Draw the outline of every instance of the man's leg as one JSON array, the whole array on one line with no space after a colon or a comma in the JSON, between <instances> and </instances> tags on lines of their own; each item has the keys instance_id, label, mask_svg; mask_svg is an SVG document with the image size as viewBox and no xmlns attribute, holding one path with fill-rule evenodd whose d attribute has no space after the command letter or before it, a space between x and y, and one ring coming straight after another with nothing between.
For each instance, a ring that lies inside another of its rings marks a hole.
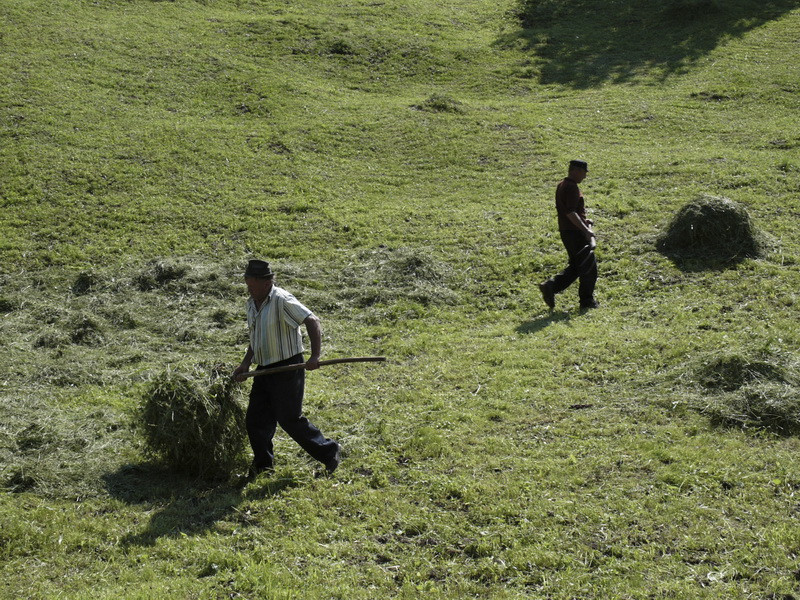
<instances>
[{"instance_id":1,"label":"man's leg","mask_svg":"<svg viewBox=\"0 0 800 600\"><path fill-rule=\"evenodd\" d=\"M579 292L580 306L583 308L593 308L597 307L597 303L594 298L594 292L595 286L598 276L597 261L594 253L592 250L585 259L581 263L579 279Z\"/></svg>"},{"instance_id":2,"label":"man's leg","mask_svg":"<svg viewBox=\"0 0 800 600\"><path fill-rule=\"evenodd\" d=\"M275 401L275 412L278 423L299 445L315 459L328 465L336 454L339 447L337 443L325 437L302 413L302 404L304 392L305 370L298 370L271 376Z\"/></svg>"},{"instance_id":3,"label":"man's leg","mask_svg":"<svg viewBox=\"0 0 800 600\"><path fill-rule=\"evenodd\" d=\"M580 265L579 254L587 244L582 233L577 231L560 231L562 241L567 252L569 261L567 267L560 273L552 278L552 290L555 295L568 288L579 277L580 273L579 269Z\"/></svg>"},{"instance_id":4,"label":"man's leg","mask_svg":"<svg viewBox=\"0 0 800 600\"><path fill-rule=\"evenodd\" d=\"M246 427L249 439L254 456L253 467L257 470L271 469L274 463L273 446L273 438L276 430L277 420L273 408L273 400L266 376L258 376L254 378L250 394L249 402L246 414Z\"/></svg>"}]
</instances>

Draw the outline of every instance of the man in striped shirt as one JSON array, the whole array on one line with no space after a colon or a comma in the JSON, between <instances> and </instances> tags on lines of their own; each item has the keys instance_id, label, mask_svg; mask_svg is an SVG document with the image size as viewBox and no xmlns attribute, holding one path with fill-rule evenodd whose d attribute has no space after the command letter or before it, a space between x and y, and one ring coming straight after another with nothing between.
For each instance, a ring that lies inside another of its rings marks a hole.
<instances>
[{"instance_id":1,"label":"man in striped shirt","mask_svg":"<svg viewBox=\"0 0 800 600\"><path fill-rule=\"evenodd\" d=\"M290 293L274 285L274 275L268 263L260 260L250 260L245 273L245 279L250 297L247 304L247 319L250 343L242 363L234 370L233 377L242 382L254 361L262 369L302 363L304 350L300 325L305 325L311 344L311 355L305 363L305 369L301 369L254 377L246 417L246 426L254 458L249 474L251 478L263 471L272 469L274 464L273 439L277 424L281 426L296 442L314 458L324 464L330 474L339 466L341 448L339 444L325 437L302 413L302 403L304 391L305 371L318 368L321 349L321 329L319 319Z\"/></svg>"}]
</instances>

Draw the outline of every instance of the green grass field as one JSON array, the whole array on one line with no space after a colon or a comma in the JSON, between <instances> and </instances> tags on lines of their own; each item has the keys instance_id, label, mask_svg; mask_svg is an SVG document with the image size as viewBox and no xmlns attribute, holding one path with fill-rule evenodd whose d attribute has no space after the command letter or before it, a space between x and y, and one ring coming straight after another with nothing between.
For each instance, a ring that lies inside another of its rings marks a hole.
<instances>
[{"instance_id":1,"label":"green grass field","mask_svg":"<svg viewBox=\"0 0 800 600\"><path fill-rule=\"evenodd\" d=\"M217 598L800 599L800 357L798 350L800 111L800 5L790 0L662 0L643 7L633 0L289 1L281 0L0 0L0 582L0 597L12 599ZM386 364L330 366L307 375L306 413L325 433L343 443L346 461L330 479L282 432L276 437L277 468L243 488L181 476L150 462L136 421L146 388L160 373L238 364L246 347L244 265L251 256L270 260L283 285L320 316L325 333L323 358L384 354ZM575 156L589 161L590 176L581 186L598 233L598 310L581 313L573 287L548 312L536 286L566 263L554 215L553 190ZM727 262L670 259L654 243L681 206L702 196L726 197L743 206L770 243L764 257Z\"/></svg>"}]
</instances>

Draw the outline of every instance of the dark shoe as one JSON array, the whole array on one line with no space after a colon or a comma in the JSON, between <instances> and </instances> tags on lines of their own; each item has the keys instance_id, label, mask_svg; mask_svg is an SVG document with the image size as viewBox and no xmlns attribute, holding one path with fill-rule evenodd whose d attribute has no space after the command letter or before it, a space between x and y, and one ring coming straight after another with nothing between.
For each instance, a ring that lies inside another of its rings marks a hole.
<instances>
[{"instance_id":1,"label":"dark shoe","mask_svg":"<svg viewBox=\"0 0 800 600\"><path fill-rule=\"evenodd\" d=\"M336 451L333 457L325 464L327 474L332 474L338 467L341 461L341 455L342 447L337 442L336 447L337 445Z\"/></svg>"},{"instance_id":2,"label":"dark shoe","mask_svg":"<svg viewBox=\"0 0 800 600\"><path fill-rule=\"evenodd\" d=\"M549 280L545 282L538 285L545 303L550 309L554 309L555 305L555 295L553 289L553 282Z\"/></svg>"},{"instance_id":3,"label":"dark shoe","mask_svg":"<svg viewBox=\"0 0 800 600\"><path fill-rule=\"evenodd\" d=\"M592 300L585 302L581 302L579 307L583 310L598 308L600 305L596 300L592 299Z\"/></svg>"},{"instance_id":4,"label":"dark shoe","mask_svg":"<svg viewBox=\"0 0 800 600\"><path fill-rule=\"evenodd\" d=\"M252 463L249 468L246 476L248 481L255 480L259 474L266 472L273 472L273 465L265 465L259 466L254 463Z\"/></svg>"}]
</instances>

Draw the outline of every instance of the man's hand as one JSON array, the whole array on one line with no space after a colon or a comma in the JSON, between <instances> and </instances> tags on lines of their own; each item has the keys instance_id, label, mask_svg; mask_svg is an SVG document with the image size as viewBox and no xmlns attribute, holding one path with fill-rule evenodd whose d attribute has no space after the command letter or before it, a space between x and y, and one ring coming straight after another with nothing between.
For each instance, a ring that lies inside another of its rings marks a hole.
<instances>
[{"instance_id":1,"label":"man's hand","mask_svg":"<svg viewBox=\"0 0 800 600\"><path fill-rule=\"evenodd\" d=\"M249 371L249 365L242 364L234 370L232 376L233 379L238 382L242 382L246 380L245 374Z\"/></svg>"},{"instance_id":2,"label":"man's hand","mask_svg":"<svg viewBox=\"0 0 800 600\"><path fill-rule=\"evenodd\" d=\"M319 368L319 356L312 356L305 362L305 369L310 371Z\"/></svg>"}]
</instances>

